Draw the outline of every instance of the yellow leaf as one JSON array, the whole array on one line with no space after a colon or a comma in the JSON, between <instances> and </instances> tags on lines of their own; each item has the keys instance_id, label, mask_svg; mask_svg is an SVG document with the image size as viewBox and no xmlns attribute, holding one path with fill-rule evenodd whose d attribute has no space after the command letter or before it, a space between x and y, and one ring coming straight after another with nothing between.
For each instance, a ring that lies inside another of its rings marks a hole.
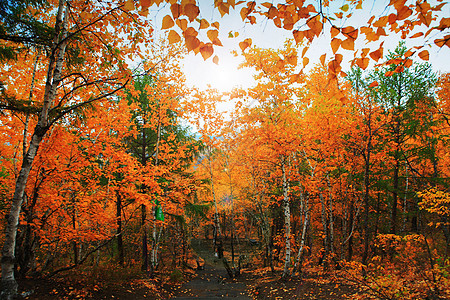
<instances>
[{"instance_id":1,"label":"yellow leaf","mask_svg":"<svg viewBox=\"0 0 450 300\"><path fill-rule=\"evenodd\" d=\"M170 44L176 43L180 41L181 39L181 38L178 34L178 33L173 30L170 30L168 37L169 43Z\"/></svg>"},{"instance_id":2,"label":"yellow leaf","mask_svg":"<svg viewBox=\"0 0 450 300\"><path fill-rule=\"evenodd\" d=\"M174 22L172 18L168 15L167 15L163 18L162 25L161 29L166 29L170 28L174 26Z\"/></svg>"},{"instance_id":3,"label":"yellow leaf","mask_svg":"<svg viewBox=\"0 0 450 300\"><path fill-rule=\"evenodd\" d=\"M350 5L347 4L343 5L340 9L345 12L347 12L349 8L349 6Z\"/></svg>"}]
</instances>

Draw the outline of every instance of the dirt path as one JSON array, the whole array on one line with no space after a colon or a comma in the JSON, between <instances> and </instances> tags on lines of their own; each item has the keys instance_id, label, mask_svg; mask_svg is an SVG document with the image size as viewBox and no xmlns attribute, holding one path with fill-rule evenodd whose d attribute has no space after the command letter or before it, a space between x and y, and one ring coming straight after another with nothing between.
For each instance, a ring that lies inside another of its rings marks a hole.
<instances>
[{"instance_id":1,"label":"dirt path","mask_svg":"<svg viewBox=\"0 0 450 300\"><path fill-rule=\"evenodd\" d=\"M196 299L226 299L247 300L251 300L246 291L246 285L243 283L234 281L227 278L227 274L225 269L221 270L212 265L206 264L204 270L199 270L197 277L179 287L178 291L176 291L177 296L171 299L181 300Z\"/></svg>"},{"instance_id":2,"label":"dirt path","mask_svg":"<svg viewBox=\"0 0 450 300\"><path fill-rule=\"evenodd\" d=\"M222 261L216 258L212 254L213 252L211 247L202 243L194 243L192 245L195 251L205 262L204 269L197 271L197 277L179 287L175 292L176 296L171 299L175 300L202 299L224 299L247 300L251 300L247 293L247 286L238 279L230 279L224 266L223 265Z\"/></svg>"}]
</instances>

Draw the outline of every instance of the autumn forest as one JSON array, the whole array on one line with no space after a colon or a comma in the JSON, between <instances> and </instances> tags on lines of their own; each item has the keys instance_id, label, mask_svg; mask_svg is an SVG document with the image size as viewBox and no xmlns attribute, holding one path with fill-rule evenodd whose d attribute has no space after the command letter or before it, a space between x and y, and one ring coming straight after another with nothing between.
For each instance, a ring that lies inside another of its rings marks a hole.
<instances>
[{"instance_id":1,"label":"autumn forest","mask_svg":"<svg viewBox=\"0 0 450 300\"><path fill-rule=\"evenodd\" d=\"M450 55L449 4L443 1L386 1L384 10L359 25L344 22L375 2L365 0L313 1L79 0L0 0L0 185L1 299L177 299L183 287L202 272L225 272L217 284L246 284L241 299L448 299L450 295L450 74L429 62L437 50ZM213 88L201 89L187 85L182 65L186 56L194 54L219 65L223 36L236 40L239 46L233 51L254 74L254 85L223 92ZM256 26L264 21L293 34L278 48L260 48L248 37L221 27L225 16L234 14L243 26ZM329 49L313 60L310 46L326 33ZM399 37L393 48L383 46L386 38ZM129 294L115 294L109 290L121 288ZM207 17L210 10L216 11L216 20Z\"/></svg>"}]
</instances>

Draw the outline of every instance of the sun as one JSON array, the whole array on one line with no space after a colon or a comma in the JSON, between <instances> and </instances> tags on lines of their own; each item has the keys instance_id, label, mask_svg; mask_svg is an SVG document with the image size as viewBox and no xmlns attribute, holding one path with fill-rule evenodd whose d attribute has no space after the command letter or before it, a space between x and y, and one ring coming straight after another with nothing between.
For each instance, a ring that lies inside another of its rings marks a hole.
<instances>
[{"instance_id":1,"label":"sun","mask_svg":"<svg viewBox=\"0 0 450 300\"><path fill-rule=\"evenodd\" d=\"M240 59L229 54L219 54L219 64L213 63L211 59L204 61L200 56L188 55L184 62L184 70L186 77L186 81L189 86L194 86L200 89L204 90L208 88L212 88L216 89L220 92L228 92L237 87L241 87L245 88L250 87L253 83L253 75L250 69L239 69Z\"/></svg>"}]
</instances>

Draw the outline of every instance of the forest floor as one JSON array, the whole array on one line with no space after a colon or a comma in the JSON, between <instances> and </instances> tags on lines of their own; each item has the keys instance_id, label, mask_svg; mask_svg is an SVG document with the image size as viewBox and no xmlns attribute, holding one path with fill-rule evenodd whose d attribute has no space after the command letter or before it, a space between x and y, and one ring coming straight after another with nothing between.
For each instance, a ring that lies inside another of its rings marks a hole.
<instances>
[{"instance_id":1,"label":"forest floor","mask_svg":"<svg viewBox=\"0 0 450 300\"><path fill-rule=\"evenodd\" d=\"M340 278L333 276L324 276L312 269L306 269L302 278L281 279L281 269L272 272L268 269L255 269L250 265L246 265L239 276L233 279L229 277L222 261L214 257L212 249L208 244L194 241L192 246L204 265L204 269L190 272L184 279L167 277L167 280L142 278L112 281L111 278L103 278L97 281L78 280L62 276L51 280L45 279L28 279L19 281L21 299L35 300L84 299L119 299L123 300L160 299L186 300L193 299L232 299L239 300L262 299L351 299L355 293L361 293L357 287L348 284ZM225 253L229 258L229 253Z\"/></svg>"}]
</instances>

